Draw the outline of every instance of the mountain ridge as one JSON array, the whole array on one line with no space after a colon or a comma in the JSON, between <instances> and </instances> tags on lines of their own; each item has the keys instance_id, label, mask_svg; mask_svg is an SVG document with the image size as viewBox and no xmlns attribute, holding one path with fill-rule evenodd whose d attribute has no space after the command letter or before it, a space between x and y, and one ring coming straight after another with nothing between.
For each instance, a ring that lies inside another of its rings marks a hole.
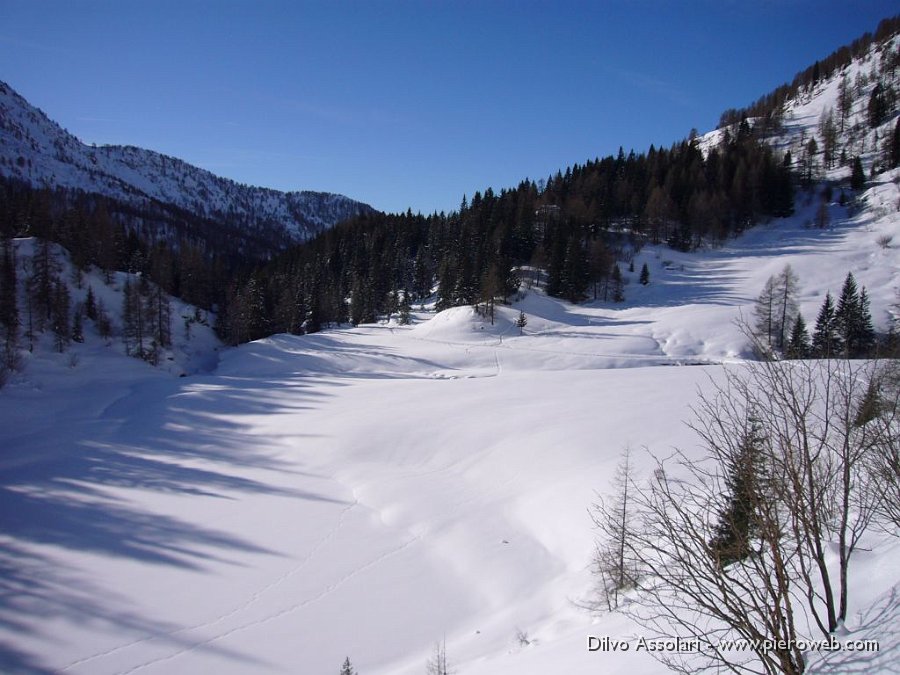
<instances>
[{"instance_id":1,"label":"mountain ridge","mask_svg":"<svg viewBox=\"0 0 900 675\"><path fill-rule=\"evenodd\" d=\"M315 191L281 191L270 188L245 185L159 152L130 145L89 146L66 130L4 82L0 80L0 176L18 180L35 187L59 187L103 195L134 205L155 201L176 207L215 221L234 223L251 230L271 231L273 238L299 243L347 218L375 211L371 206L339 194Z\"/></svg>"}]
</instances>

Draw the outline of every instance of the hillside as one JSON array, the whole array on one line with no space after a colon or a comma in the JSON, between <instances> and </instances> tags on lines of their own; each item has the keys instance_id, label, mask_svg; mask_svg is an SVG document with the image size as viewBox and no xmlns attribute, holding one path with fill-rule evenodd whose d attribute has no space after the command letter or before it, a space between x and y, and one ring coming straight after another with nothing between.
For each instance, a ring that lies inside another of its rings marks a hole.
<instances>
[{"instance_id":1,"label":"hillside","mask_svg":"<svg viewBox=\"0 0 900 675\"><path fill-rule=\"evenodd\" d=\"M300 242L348 217L371 211L371 207L337 194L305 191L285 192L239 184L165 155L132 146L88 146L67 132L19 95L7 84L0 82L0 175L20 180L36 187L64 188L98 194L136 206L143 206L152 201L176 207L198 217L253 231L270 239Z\"/></svg>"},{"instance_id":2,"label":"hillside","mask_svg":"<svg viewBox=\"0 0 900 675\"><path fill-rule=\"evenodd\" d=\"M627 218L615 218L609 254L623 277L624 300L582 297L577 303L547 293L551 274L525 267L507 306L497 302L492 320L469 304L441 307L441 290L431 283L409 308L411 323L365 316L359 300L347 310L360 320L302 335L281 333L221 350L206 325L183 322L159 369L125 356L118 334L109 346L89 323L85 342L55 354L49 332L0 394L0 668L9 673L330 673L348 657L362 675L420 675L440 641L458 675L585 675L601 672L661 675L667 668L636 644L646 631L625 614L597 608L597 581L592 572L598 534L589 509L611 494L616 467L626 446L633 450L636 483L669 480L656 463L681 450L688 459L701 457L705 444L690 425L703 398L752 367L753 352L738 322L750 320L765 282L789 264L798 277L797 306L811 328L827 291L836 297L849 271L867 291L875 328L884 335L900 318L900 167L887 166L884 143L897 123L896 109L873 126L867 116L881 61L873 52L848 66L847 77L867 73L838 137L849 163L828 162L808 144L833 101L841 73L818 82L785 106L781 129L762 138L809 171L789 217L767 217L733 235L680 250L648 238L635 247ZM834 633L842 643L877 639L879 651L806 652L804 664L808 673L892 673L900 655L900 539L887 522L868 530L850 565L847 620ZM123 327L124 283L140 284L140 275L88 269L81 282L65 251L53 249L73 299L84 302L90 284ZM356 250L339 249L355 269L378 268L382 231L372 229ZM267 281L308 322L315 305L299 307L288 255ZM268 317L261 276L253 276L237 307ZM739 128L703 135L686 156L695 163ZM33 264L39 241L14 239L22 271ZM851 161L858 156L866 171L862 186L850 187ZM802 636L821 637L806 611L796 618ZM629 648L589 651L591 635ZM463 232L475 231L481 211L462 213ZM827 541L826 566L836 571L838 543ZM198 310L176 303L171 314L187 322ZM827 361L784 362L819 374ZM396 221L413 232L425 221L410 214ZM422 246L450 246L443 230ZM392 247L393 264L418 247ZM347 231L363 232L369 222L362 218ZM321 298L320 279L304 279ZM688 671L702 665L688 654ZM646 264L650 283L638 281Z\"/></svg>"},{"instance_id":3,"label":"hillside","mask_svg":"<svg viewBox=\"0 0 900 675\"><path fill-rule=\"evenodd\" d=\"M845 269L876 258L897 285L898 248L879 249L871 240L881 231L896 231L897 219L875 220L863 210L854 222L836 219L829 232L804 228L803 217L753 232L714 254L669 258L665 249L647 248L642 255L653 267L651 284L622 308L573 306L532 289L513 307L499 309L494 326L468 308L414 314L414 326L371 325L304 336L278 336L227 351L215 373L182 379L160 378L133 360L40 372L0 393L4 588L11 599L3 611L3 667L10 672L307 672L330 672L349 655L361 673L421 673L435 641L446 637L448 653L459 673L592 673L598 668L660 674L661 666L647 654L597 654L584 649L587 634L626 639L640 630L618 614L591 614L578 606L591 598L590 562L595 534L586 508L606 486L625 445L666 456L675 446L696 454L698 440L684 424L698 391L722 376L721 366L659 367L739 360L746 343L729 320L749 310L759 282L789 261L801 277L803 309L817 306L823 288L837 288ZM897 588L895 539L873 539L854 570L849 635L879 638L883 652L867 659L867 672L888 672L894 648L884 621L865 618ZM530 317L522 335L513 323L520 308ZM97 391L97 397L74 397L71 391Z\"/></svg>"}]
</instances>

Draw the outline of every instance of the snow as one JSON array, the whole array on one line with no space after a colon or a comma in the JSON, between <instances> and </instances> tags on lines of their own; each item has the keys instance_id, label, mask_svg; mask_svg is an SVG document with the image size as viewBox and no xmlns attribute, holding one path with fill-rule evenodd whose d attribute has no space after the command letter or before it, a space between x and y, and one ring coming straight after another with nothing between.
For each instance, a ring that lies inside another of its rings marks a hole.
<instances>
[{"instance_id":1,"label":"snow","mask_svg":"<svg viewBox=\"0 0 900 675\"><path fill-rule=\"evenodd\" d=\"M622 615L589 611L594 533L588 507L607 489L622 449L631 446L640 473L677 448L695 454L699 442L686 423L698 396L748 355L736 318L747 317L767 278L790 263L800 279L800 307L810 325L827 290L835 294L850 269L869 293L876 326L885 330L900 289L900 222L896 171L882 174L851 210L832 204L829 228L809 227L818 203L799 200L795 217L762 225L722 248L687 254L646 246L633 261L651 268L648 287L627 272L626 302L571 305L529 288L511 307L497 307L494 323L469 308L414 312L414 325L376 324L300 337L279 335L219 353L211 333L178 338L166 369L153 369L91 335L73 349L79 364L40 347L0 394L0 671L41 673L336 673L346 656L365 675L421 674L435 642L444 640L454 670L469 675L624 672L638 675L664 672L658 661L632 647L641 630ZM851 567L851 610L845 637L881 640L878 654L840 652L811 658L811 672L892 672L899 651L897 538L873 533ZM94 274L90 284L110 309L121 305L121 277L109 288ZM588 651L588 635L630 641L629 651ZM34 242L21 240L18 255L26 259ZM523 331L514 325L521 309L529 319Z\"/></svg>"},{"instance_id":2,"label":"snow","mask_svg":"<svg viewBox=\"0 0 900 675\"><path fill-rule=\"evenodd\" d=\"M307 191L283 192L270 189L243 185L188 164L182 160L132 146L88 146L61 128L0 80L0 175L12 177L38 187L53 185L100 194L143 207L149 198L216 220L228 217L235 223L238 218L242 227L275 232L294 241L303 241L340 221L370 210L368 206L336 194Z\"/></svg>"}]
</instances>

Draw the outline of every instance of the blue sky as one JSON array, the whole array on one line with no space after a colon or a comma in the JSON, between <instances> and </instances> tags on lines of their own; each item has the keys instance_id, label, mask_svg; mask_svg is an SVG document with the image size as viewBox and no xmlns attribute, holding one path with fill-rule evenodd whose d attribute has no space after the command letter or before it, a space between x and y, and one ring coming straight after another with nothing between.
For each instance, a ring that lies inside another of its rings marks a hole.
<instances>
[{"instance_id":1,"label":"blue sky","mask_svg":"<svg viewBox=\"0 0 900 675\"><path fill-rule=\"evenodd\" d=\"M477 189L512 187L525 177L538 179L574 163L628 149L671 144L696 129L713 129L723 109L746 105L897 11L895 2L806 0L558 2L409 2L129 0L93 1L0 0L0 78L85 142L134 144L169 154L242 182L286 190L309 189L339 192L389 211L452 210Z\"/></svg>"}]
</instances>

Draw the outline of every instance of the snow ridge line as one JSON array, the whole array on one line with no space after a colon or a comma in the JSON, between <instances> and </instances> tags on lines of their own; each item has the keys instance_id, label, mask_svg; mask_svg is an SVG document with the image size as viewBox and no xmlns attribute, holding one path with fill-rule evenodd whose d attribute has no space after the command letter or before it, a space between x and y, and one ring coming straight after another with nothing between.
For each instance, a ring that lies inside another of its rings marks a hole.
<instances>
[{"instance_id":1,"label":"snow ridge line","mask_svg":"<svg viewBox=\"0 0 900 675\"><path fill-rule=\"evenodd\" d=\"M412 339L459 348L467 349L474 347L482 348L505 349L509 351L531 352L545 354L554 354L566 356L575 356L642 361L655 365L668 366L697 365L720 365L722 361L699 356L676 357L663 354L657 355L647 354L607 353L590 353L560 350L540 349L529 347L512 347L499 342L487 344L454 342L418 336L410 336ZM552 336L551 332L544 332L544 336ZM645 336L649 339L658 343L653 337Z\"/></svg>"}]
</instances>

